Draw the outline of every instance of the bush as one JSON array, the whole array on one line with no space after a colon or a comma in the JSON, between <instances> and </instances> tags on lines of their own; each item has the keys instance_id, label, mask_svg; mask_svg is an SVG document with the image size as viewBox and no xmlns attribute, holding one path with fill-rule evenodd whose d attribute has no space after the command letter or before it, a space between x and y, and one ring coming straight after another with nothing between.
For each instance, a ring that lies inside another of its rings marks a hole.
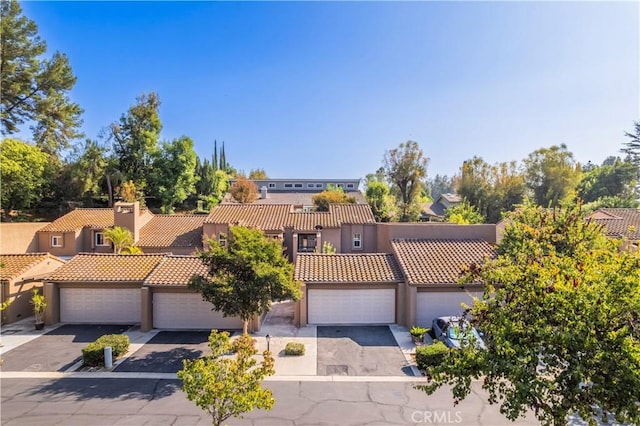
<instances>
[{"instance_id":1,"label":"bush","mask_svg":"<svg viewBox=\"0 0 640 426\"><path fill-rule=\"evenodd\" d=\"M437 341L434 344L416 347L416 363L419 369L424 370L430 367L437 366L444 362L449 350L444 343Z\"/></svg>"},{"instance_id":2,"label":"bush","mask_svg":"<svg viewBox=\"0 0 640 426\"><path fill-rule=\"evenodd\" d=\"M430 331L428 328L414 326L409 331L411 335L417 338L422 339L424 335Z\"/></svg>"},{"instance_id":3,"label":"bush","mask_svg":"<svg viewBox=\"0 0 640 426\"><path fill-rule=\"evenodd\" d=\"M128 335L116 334L104 335L99 338L82 349L84 366L99 366L104 365L104 348L110 346L112 349L112 355L114 359L125 354L129 348L130 341Z\"/></svg>"},{"instance_id":4,"label":"bush","mask_svg":"<svg viewBox=\"0 0 640 426\"><path fill-rule=\"evenodd\" d=\"M285 355L298 356L304 355L305 353L305 348L304 344L295 342L290 342L286 344L285 351Z\"/></svg>"}]
</instances>

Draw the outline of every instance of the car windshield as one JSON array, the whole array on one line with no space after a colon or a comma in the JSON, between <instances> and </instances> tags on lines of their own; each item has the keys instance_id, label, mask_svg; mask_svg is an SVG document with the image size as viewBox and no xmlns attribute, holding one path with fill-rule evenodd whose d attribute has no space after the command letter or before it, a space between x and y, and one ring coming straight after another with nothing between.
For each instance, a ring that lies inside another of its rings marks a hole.
<instances>
[{"instance_id":1,"label":"car windshield","mask_svg":"<svg viewBox=\"0 0 640 426\"><path fill-rule=\"evenodd\" d=\"M467 326L469 325L464 325L461 327L457 325L450 325L447 329L447 337L454 340L459 340L464 337L472 336L474 339L479 340L481 339L477 331L472 327Z\"/></svg>"}]
</instances>

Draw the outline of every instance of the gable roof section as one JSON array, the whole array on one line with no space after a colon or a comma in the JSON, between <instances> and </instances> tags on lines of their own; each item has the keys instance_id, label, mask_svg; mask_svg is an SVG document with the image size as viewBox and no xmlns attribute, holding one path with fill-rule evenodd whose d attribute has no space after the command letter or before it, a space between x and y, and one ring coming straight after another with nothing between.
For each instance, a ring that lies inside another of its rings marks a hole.
<instances>
[{"instance_id":1,"label":"gable roof section","mask_svg":"<svg viewBox=\"0 0 640 426\"><path fill-rule=\"evenodd\" d=\"M168 255L160 262L145 280L144 284L150 286L177 286L182 287L186 286L191 277L195 275L206 276L208 272L208 268L198 256L188 256Z\"/></svg>"},{"instance_id":2,"label":"gable roof section","mask_svg":"<svg viewBox=\"0 0 640 426\"><path fill-rule=\"evenodd\" d=\"M142 282L163 258L164 254L140 254L136 255L104 254L81 253L75 256L64 265L49 275L46 281L56 282Z\"/></svg>"},{"instance_id":3,"label":"gable roof section","mask_svg":"<svg viewBox=\"0 0 640 426\"><path fill-rule=\"evenodd\" d=\"M2 266L0 269L0 280L10 280L26 272L33 267L46 260L51 258L63 264L63 260L51 255L48 253L31 253L27 254L4 254L0 255L0 261Z\"/></svg>"},{"instance_id":4,"label":"gable roof section","mask_svg":"<svg viewBox=\"0 0 640 426\"><path fill-rule=\"evenodd\" d=\"M64 215L37 232L73 232L85 227L96 228L107 228L114 225L114 216L113 209L109 208L78 208Z\"/></svg>"},{"instance_id":5,"label":"gable roof section","mask_svg":"<svg viewBox=\"0 0 640 426\"><path fill-rule=\"evenodd\" d=\"M202 247L202 227L206 216L202 215L154 215L148 223L141 228L139 241L135 244L141 248L148 247Z\"/></svg>"},{"instance_id":6,"label":"gable roof section","mask_svg":"<svg viewBox=\"0 0 640 426\"><path fill-rule=\"evenodd\" d=\"M376 253L361 253L357 254L298 254L296 261L294 279L309 283L398 283L403 281L402 273L398 264L392 254Z\"/></svg>"},{"instance_id":7,"label":"gable roof section","mask_svg":"<svg viewBox=\"0 0 640 426\"><path fill-rule=\"evenodd\" d=\"M391 242L392 248L397 258L408 284L445 284L456 283L459 276L465 266L483 263L486 257L495 258L496 253L492 245L482 240L456 240L396 239Z\"/></svg>"},{"instance_id":8,"label":"gable roof section","mask_svg":"<svg viewBox=\"0 0 640 426\"><path fill-rule=\"evenodd\" d=\"M331 204L328 212L295 212L292 205L282 204L223 204L214 207L204 223L215 224L236 224L260 229L264 231L281 231L289 227L299 230L314 230L317 225L327 228L337 228L343 223L361 224L368 223L375 223L375 219L368 204Z\"/></svg>"},{"instance_id":9,"label":"gable roof section","mask_svg":"<svg viewBox=\"0 0 640 426\"><path fill-rule=\"evenodd\" d=\"M640 209L632 208L603 208L597 210L589 216L593 221L603 226L605 234L610 237L620 238L625 237L632 241L636 241L640 240Z\"/></svg>"}]
</instances>

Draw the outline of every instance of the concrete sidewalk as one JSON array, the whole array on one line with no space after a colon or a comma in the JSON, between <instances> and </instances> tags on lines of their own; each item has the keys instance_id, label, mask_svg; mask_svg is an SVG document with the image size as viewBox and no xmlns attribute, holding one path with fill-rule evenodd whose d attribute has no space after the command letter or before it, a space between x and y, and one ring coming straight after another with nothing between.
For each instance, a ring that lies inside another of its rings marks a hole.
<instances>
[{"instance_id":1,"label":"concrete sidewalk","mask_svg":"<svg viewBox=\"0 0 640 426\"><path fill-rule=\"evenodd\" d=\"M35 318L31 316L7 325L2 325L0 332L0 355L1 355L38 337L59 327L62 324L58 324L51 326L47 326L41 330L35 330Z\"/></svg>"},{"instance_id":2,"label":"concrete sidewalk","mask_svg":"<svg viewBox=\"0 0 640 426\"><path fill-rule=\"evenodd\" d=\"M270 335L269 348L275 358L275 376L315 376L317 372L317 330L315 326L310 326L299 328L293 324L293 310L295 306L295 302L286 301L273 304L271 310L265 318L260 331L252 334L256 341L256 346L260 354L267 349L266 335ZM305 354L301 356L285 356L284 351L285 347L288 342L295 342L305 344Z\"/></svg>"}]
</instances>

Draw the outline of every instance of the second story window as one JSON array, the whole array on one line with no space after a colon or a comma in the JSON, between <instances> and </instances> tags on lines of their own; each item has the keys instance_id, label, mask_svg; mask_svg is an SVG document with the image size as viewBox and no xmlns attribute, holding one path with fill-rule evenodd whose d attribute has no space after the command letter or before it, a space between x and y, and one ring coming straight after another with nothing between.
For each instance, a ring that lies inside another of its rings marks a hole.
<instances>
[{"instance_id":1,"label":"second story window","mask_svg":"<svg viewBox=\"0 0 640 426\"><path fill-rule=\"evenodd\" d=\"M62 236L52 236L51 239L51 247L62 247L63 245L63 240Z\"/></svg>"},{"instance_id":2,"label":"second story window","mask_svg":"<svg viewBox=\"0 0 640 426\"><path fill-rule=\"evenodd\" d=\"M95 232L94 237L95 246L105 246L109 245L104 236L104 233L102 232Z\"/></svg>"},{"instance_id":3,"label":"second story window","mask_svg":"<svg viewBox=\"0 0 640 426\"><path fill-rule=\"evenodd\" d=\"M220 235L219 233L218 240L219 244L223 247L225 247L227 246L227 242L226 235L221 233Z\"/></svg>"},{"instance_id":4,"label":"second story window","mask_svg":"<svg viewBox=\"0 0 640 426\"><path fill-rule=\"evenodd\" d=\"M359 233L354 233L353 236L353 248L356 249L360 249L362 248L361 241L361 234Z\"/></svg>"}]
</instances>

